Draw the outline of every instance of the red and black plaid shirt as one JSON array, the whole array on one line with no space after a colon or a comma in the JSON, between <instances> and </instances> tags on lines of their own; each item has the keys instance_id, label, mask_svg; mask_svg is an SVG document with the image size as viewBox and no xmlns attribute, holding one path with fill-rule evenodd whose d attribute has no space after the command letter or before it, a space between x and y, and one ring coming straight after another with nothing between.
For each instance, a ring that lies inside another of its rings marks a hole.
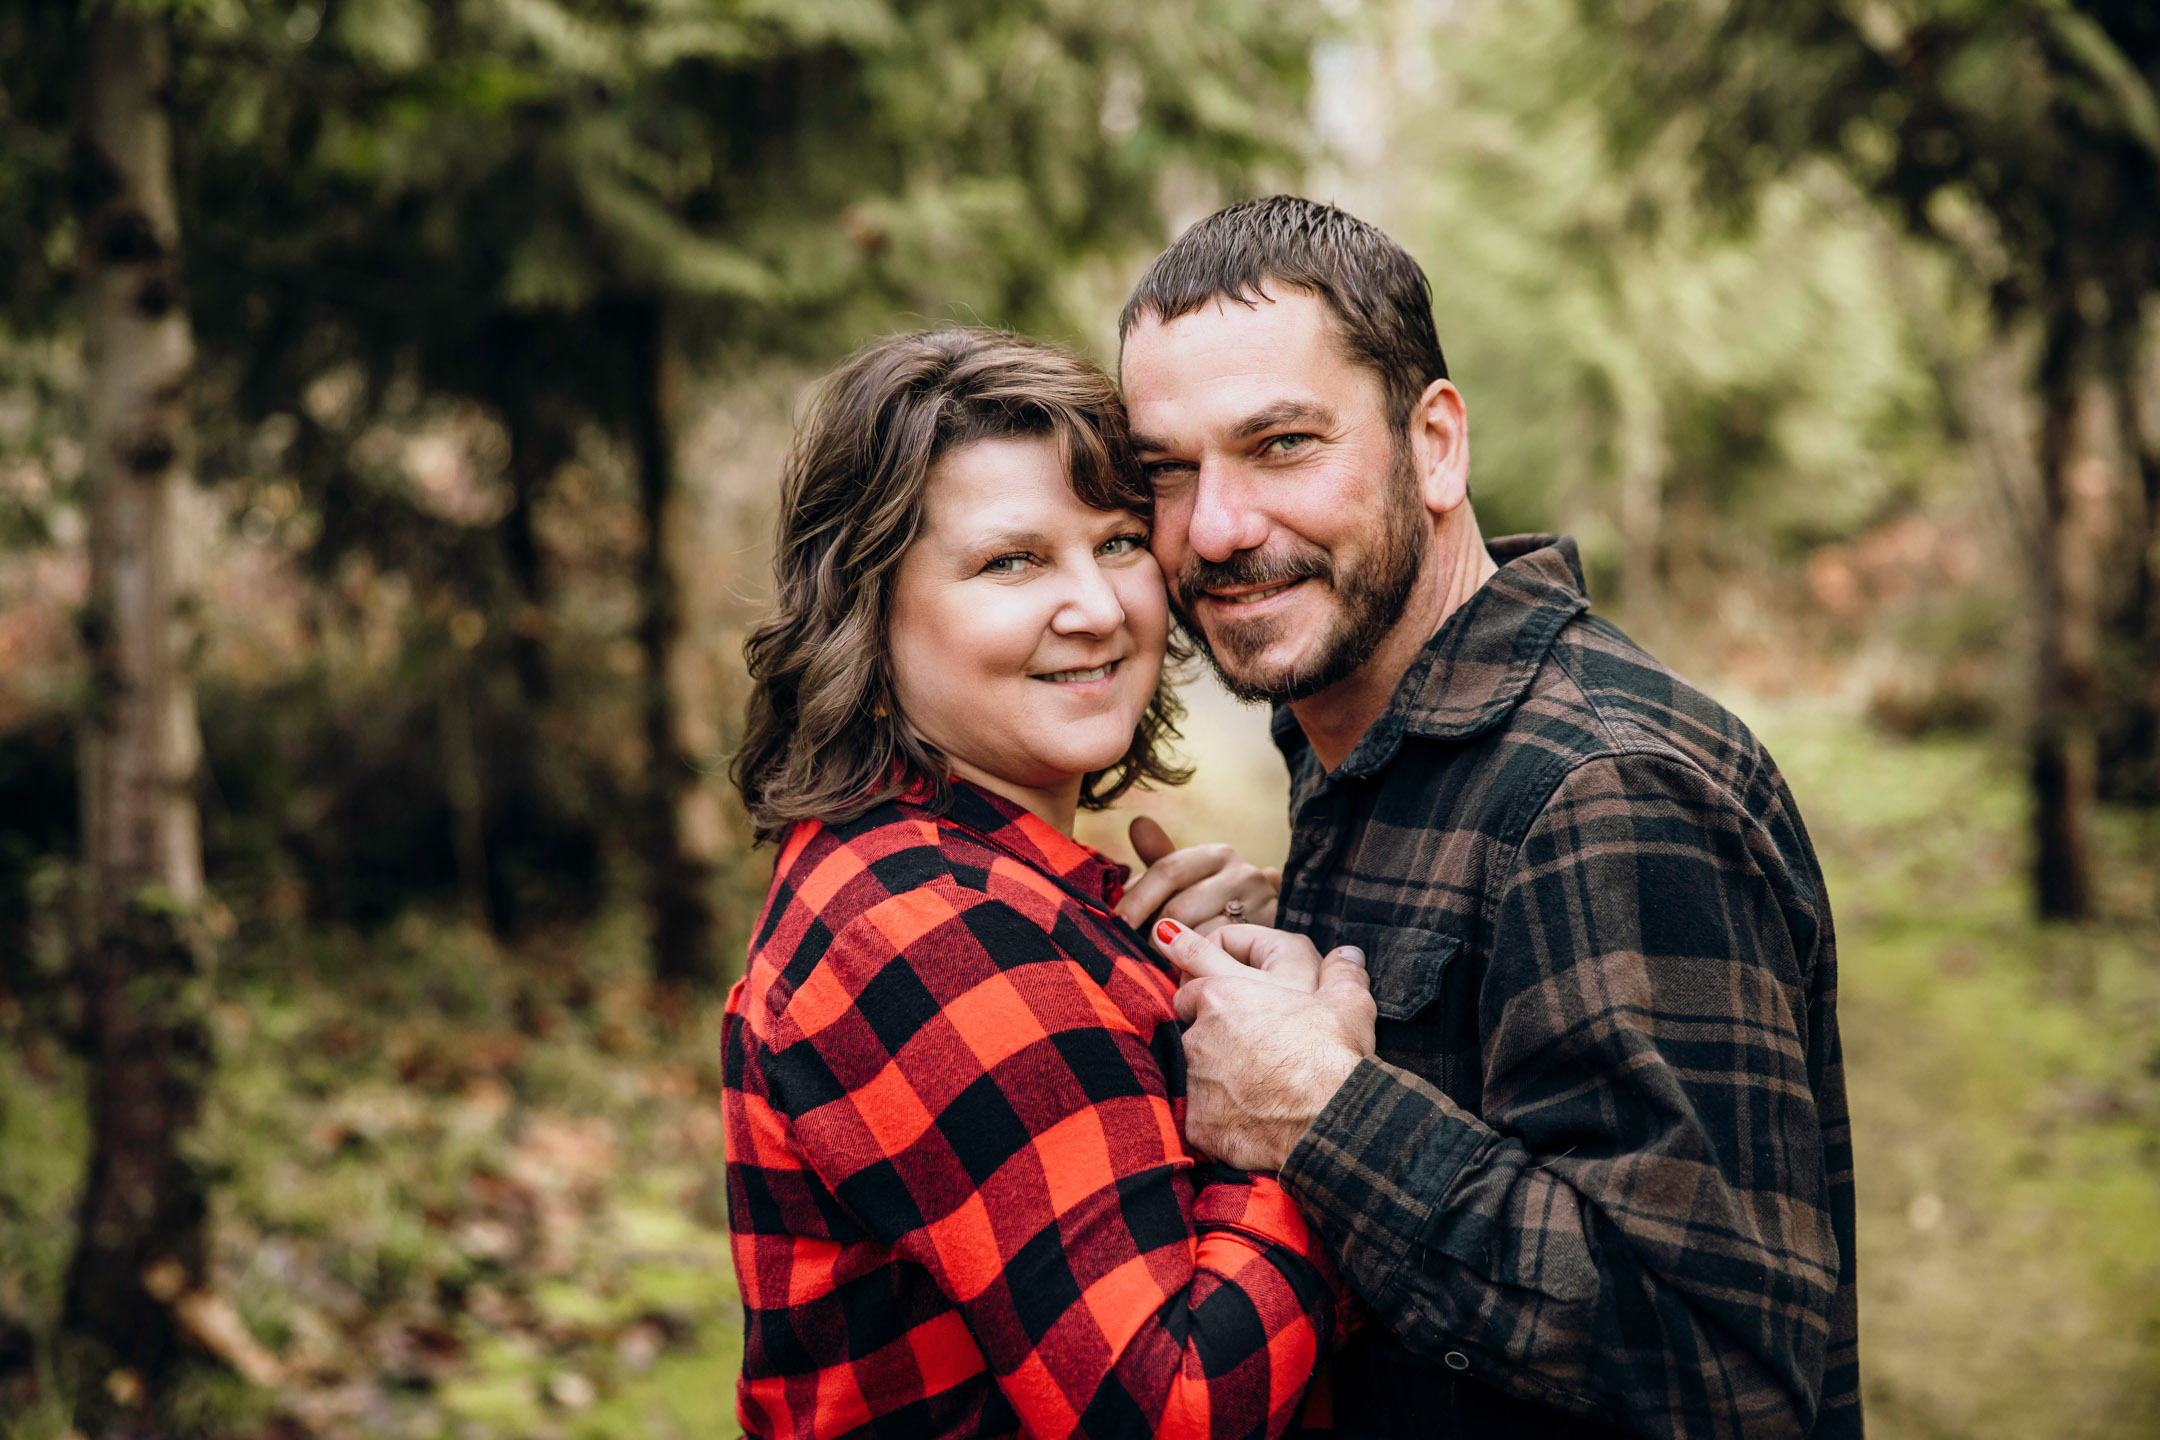
<instances>
[{"instance_id":1,"label":"red and black plaid shirt","mask_svg":"<svg viewBox=\"0 0 2160 1440\"><path fill-rule=\"evenodd\" d=\"M1172 975L1111 912L1125 872L1034 816L963 783L944 816L898 801L843 826L799 825L786 843L725 1028L727 1156L733 1241L746 1319L739 1416L749 1435L1279 1436L1288 1428L1336 1322L1336 1280L1326 1253L1273 1179L1209 1169L1183 1146L1184 1073Z\"/></svg>"}]
</instances>

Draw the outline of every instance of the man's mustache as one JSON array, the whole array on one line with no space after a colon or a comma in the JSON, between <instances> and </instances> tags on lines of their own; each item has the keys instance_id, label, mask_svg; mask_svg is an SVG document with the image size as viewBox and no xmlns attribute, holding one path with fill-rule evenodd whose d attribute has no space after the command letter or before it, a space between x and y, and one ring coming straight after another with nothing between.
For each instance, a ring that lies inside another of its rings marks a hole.
<instances>
[{"instance_id":1,"label":"man's mustache","mask_svg":"<svg viewBox=\"0 0 2160 1440\"><path fill-rule=\"evenodd\" d=\"M1180 608L1189 614L1208 591L1222 588L1265 587L1313 578L1332 584L1335 571L1325 555L1317 550L1309 553L1287 554L1245 550L1220 563L1196 556L1182 567L1174 587Z\"/></svg>"}]
</instances>

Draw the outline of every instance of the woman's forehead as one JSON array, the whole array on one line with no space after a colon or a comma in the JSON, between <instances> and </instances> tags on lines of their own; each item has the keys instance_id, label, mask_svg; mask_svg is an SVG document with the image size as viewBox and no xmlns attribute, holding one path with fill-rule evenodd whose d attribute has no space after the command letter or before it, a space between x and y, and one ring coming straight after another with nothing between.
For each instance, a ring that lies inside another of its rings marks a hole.
<instances>
[{"instance_id":1,"label":"woman's forehead","mask_svg":"<svg viewBox=\"0 0 2160 1440\"><path fill-rule=\"evenodd\" d=\"M952 535L1037 533L1114 523L1133 514L1125 508L1105 510L1089 504L1076 493L1062 449L1051 436L985 438L950 451L933 466L924 498L925 524Z\"/></svg>"}]
</instances>

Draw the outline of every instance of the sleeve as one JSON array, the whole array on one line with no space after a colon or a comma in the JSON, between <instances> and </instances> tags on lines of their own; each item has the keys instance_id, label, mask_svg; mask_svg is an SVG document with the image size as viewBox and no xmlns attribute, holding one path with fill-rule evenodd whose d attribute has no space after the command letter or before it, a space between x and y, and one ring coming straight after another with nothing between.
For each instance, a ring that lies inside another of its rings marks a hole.
<instances>
[{"instance_id":1,"label":"sleeve","mask_svg":"<svg viewBox=\"0 0 2160 1440\"><path fill-rule=\"evenodd\" d=\"M1806 1436L1813 1424L1840 1264L1826 1187L1822 1131L1810 1078L1806 978L1820 902L1763 827L1692 767L1665 758L1617 757L1584 763L1564 779L1529 828L1500 897L1480 994L1483 1116L1473 1115L1409 1072L1367 1059L1295 1147L1282 1176L1374 1311L1410 1348L1534 1401L1659 1437Z\"/></svg>"},{"instance_id":2,"label":"sleeve","mask_svg":"<svg viewBox=\"0 0 2160 1440\"><path fill-rule=\"evenodd\" d=\"M1275 1437L1285 1433L1335 1324L1336 1278L1324 1248L1272 1176L1198 1176L1177 1132L1159 1050L1179 1044L1173 1019L1162 1034L1143 1034L1105 992L1106 961L1079 962L1017 908L975 894L921 887L893 897L839 932L813 977L793 998L767 1064L775 1101L791 1117L802 1152L842 1206L897 1253L924 1266L951 1300L1029 1433L1042 1436ZM814 993L820 983L851 992L846 999Z\"/></svg>"}]
</instances>

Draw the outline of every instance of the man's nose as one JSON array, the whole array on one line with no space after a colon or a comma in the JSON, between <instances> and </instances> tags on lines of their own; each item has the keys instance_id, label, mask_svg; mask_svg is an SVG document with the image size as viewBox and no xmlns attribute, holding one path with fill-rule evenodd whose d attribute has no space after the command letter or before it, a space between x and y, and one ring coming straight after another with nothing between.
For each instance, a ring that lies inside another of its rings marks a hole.
<instances>
[{"instance_id":1,"label":"man's nose","mask_svg":"<svg viewBox=\"0 0 2160 1440\"><path fill-rule=\"evenodd\" d=\"M1260 548L1267 536L1267 520L1256 505L1250 486L1229 467L1203 465L1196 479L1188 530L1190 548L1209 562L1224 562L1240 551Z\"/></svg>"}]
</instances>

